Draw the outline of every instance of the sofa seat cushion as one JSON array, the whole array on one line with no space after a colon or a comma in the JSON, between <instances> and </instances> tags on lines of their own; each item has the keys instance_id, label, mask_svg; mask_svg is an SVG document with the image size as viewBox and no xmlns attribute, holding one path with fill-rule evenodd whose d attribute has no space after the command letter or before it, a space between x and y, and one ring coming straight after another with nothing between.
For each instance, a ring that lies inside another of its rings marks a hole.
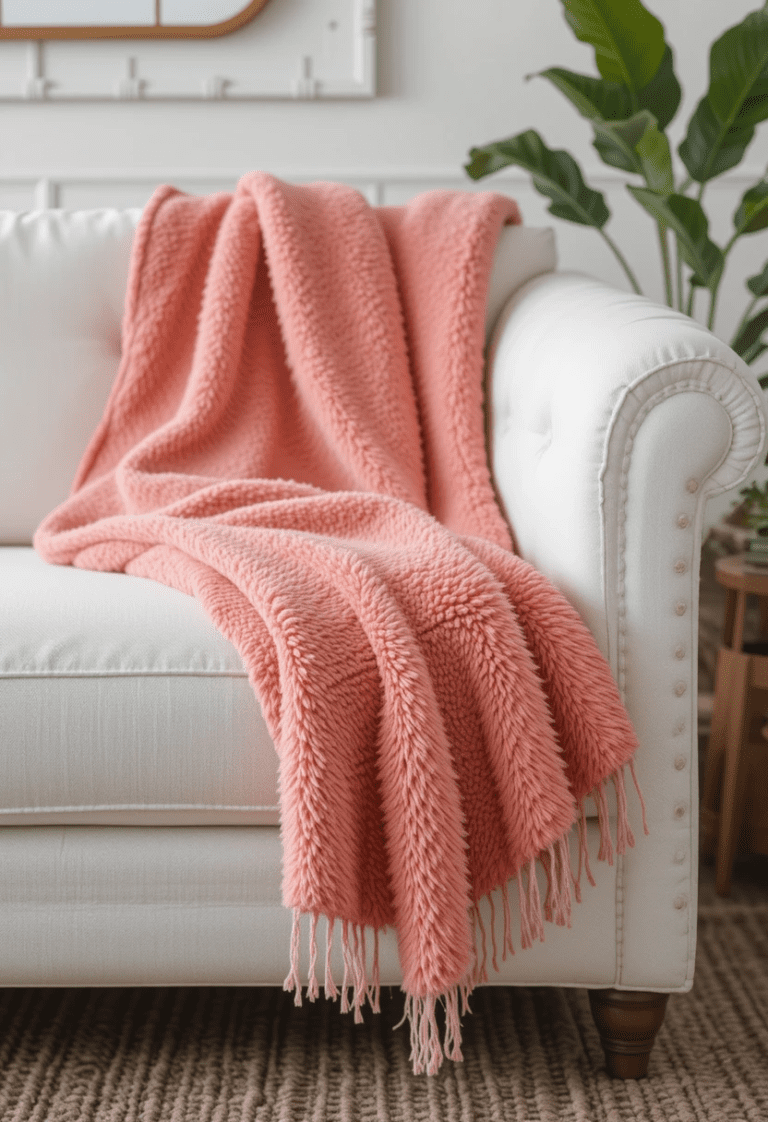
<instances>
[{"instance_id":1,"label":"sofa seat cushion","mask_svg":"<svg viewBox=\"0 0 768 1122\"><path fill-rule=\"evenodd\" d=\"M2 547L0 551L0 824L229 825L278 824L277 755L237 650L217 631L195 599L144 578L47 565L31 548Z\"/></svg>"}]
</instances>

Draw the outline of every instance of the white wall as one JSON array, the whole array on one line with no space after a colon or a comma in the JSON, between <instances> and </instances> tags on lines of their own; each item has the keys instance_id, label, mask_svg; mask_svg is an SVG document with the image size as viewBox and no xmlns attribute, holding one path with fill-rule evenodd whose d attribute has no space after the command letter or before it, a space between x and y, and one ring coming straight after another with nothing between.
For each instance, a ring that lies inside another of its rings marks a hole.
<instances>
[{"instance_id":1,"label":"white wall","mask_svg":"<svg viewBox=\"0 0 768 1122\"><path fill-rule=\"evenodd\" d=\"M563 18L561 0L377 0L378 95L374 100L224 102L202 103L0 104L0 206L21 208L47 203L70 206L143 203L156 183L164 179L196 192L230 186L242 171L259 167L289 178L322 177L344 179L360 185L373 201L397 203L430 186L472 187L461 170L469 147L534 126L552 147L567 147L580 160L588 182L605 193L614 216L608 230L626 253L648 295L662 297L655 227L624 190L622 176L601 164L590 144L590 128L543 78L525 82L525 74L554 64L594 73L593 51L575 40ZM683 106L669 132L676 146L684 134L684 124L706 86L709 43L760 3L752 0L651 0L650 7L665 25L684 91ZM506 190L520 201L526 223L556 225L562 266L586 270L625 287L625 277L599 235L552 218L524 175L513 173L482 180L479 187ZM768 126L766 122L740 168L708 187L705 198L715 240L727 239L731 215L744 189L758 178L768 162ZM765 232L743 240L725 277L717 327L727 339L745 304L743 280L768 258L768 236ZM0 71L8 51L19 45L0 44ZM270 0L270 5L306 3L312 0Z\"/></svg>"}]
</instances>

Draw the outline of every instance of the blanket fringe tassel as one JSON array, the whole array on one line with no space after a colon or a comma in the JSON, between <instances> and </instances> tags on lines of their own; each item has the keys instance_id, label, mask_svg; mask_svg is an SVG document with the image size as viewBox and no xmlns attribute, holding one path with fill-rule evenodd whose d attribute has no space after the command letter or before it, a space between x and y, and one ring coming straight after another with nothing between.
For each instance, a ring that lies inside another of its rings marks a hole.
<instances>
[{"instance_id":1,"label":"blanket fringe tassel","mask_svg":"<svg viewBox=\"0 0 768 1122\"><path fill-rule=\"evenodd\" d=\"M413 1073L436 1074L444 1059L461 1060L461 1017L469 1011L469 998L475 986L488 981L488 916L484 917L478 902L471 906L469 916L472 932L473 959L465 978L440 994L417 995L406 993L404 1016L396 1027L409 1022ZM520 869L516 877L519 906L521 947L526 950L535 940L544 941L544 921L570 927L572 889L578 903L581 899L580 883L583 870L591 885L595 885L587 850L587 816L583 799L579 800L577 825L578 853L576 873L571 866L568 836L559 838ZM341 1012L353 1012L356 1024L363 1021L362 1009L367 1000L375 1014L380 1011L379 930L374 928L370 974L365 926L340 920L343 979L339 990L332 977L331 954L337 921L327 917L324 986L325 998L340 999ZM636 844L628 821L624 767L609 777L615 789L617 806L615 847L611 838L606 779L590 793L596 808L600 833L598 859L612 865L615 853L620 855ZM302 910L293 908L290 970L282 988L295 993L294 1004L302 1005L300 960ZM319 996L317 933L319 913L313 912L307 916L309 926L307 999L313 1001ZM512 917L507 884L501 884L501 959L515 953L512 938ZM489 893L491 961L494 971L498 971L497 911L493 893ZM645 808L632 761L628 765L641 804L644 833L648 834ZM546 893L542 902L536 870L537 860L546 877ZM441 1034L438 1012L445 1025Z\"/></svg>"}]
</instances>

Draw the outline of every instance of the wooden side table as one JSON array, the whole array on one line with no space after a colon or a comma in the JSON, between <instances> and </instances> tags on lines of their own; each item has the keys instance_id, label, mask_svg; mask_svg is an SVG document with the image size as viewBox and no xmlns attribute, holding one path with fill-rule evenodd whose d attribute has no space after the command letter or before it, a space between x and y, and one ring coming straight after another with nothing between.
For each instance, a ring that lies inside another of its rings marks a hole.
<instances>
[{"instance_id":1,"label":"wooden side table","mask_svg":"<svg viewBox=\"0 0 768 1122\"><path fill-rule=\"evenodd\" d=\"M768 854L768 742L762 734L768 712L768 641L745 644L743 639L747 596L758 596L761 636L768 636L768 573L749 567L746 553L721 559L716 564L716 578L727 590L724 636L718 657L710 739L707 753L701 811L701 849L704 856L716 855L716 892L721 895L729 895L733 862L738 847Z\"/></svg>"}]
</instances>

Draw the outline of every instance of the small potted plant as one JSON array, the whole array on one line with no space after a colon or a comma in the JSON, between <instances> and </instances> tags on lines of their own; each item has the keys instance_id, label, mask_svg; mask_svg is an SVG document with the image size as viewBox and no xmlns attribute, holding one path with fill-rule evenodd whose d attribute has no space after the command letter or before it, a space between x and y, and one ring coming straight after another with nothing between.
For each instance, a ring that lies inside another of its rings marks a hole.
<instances>
[{"instance_id":1,"label":"small potted plant","mask_svg":"<svg viewBox=\"0 0 768 1122\"><path fill-rule=\"evenodd\" d=\"M756 564L768 568L768 484L759 486L753 481L750 486L741 490L742 501L738 509L745 527L752 531L753 535L748 541L748 557L750 564Z\"/></svg>"}]
</instances>

